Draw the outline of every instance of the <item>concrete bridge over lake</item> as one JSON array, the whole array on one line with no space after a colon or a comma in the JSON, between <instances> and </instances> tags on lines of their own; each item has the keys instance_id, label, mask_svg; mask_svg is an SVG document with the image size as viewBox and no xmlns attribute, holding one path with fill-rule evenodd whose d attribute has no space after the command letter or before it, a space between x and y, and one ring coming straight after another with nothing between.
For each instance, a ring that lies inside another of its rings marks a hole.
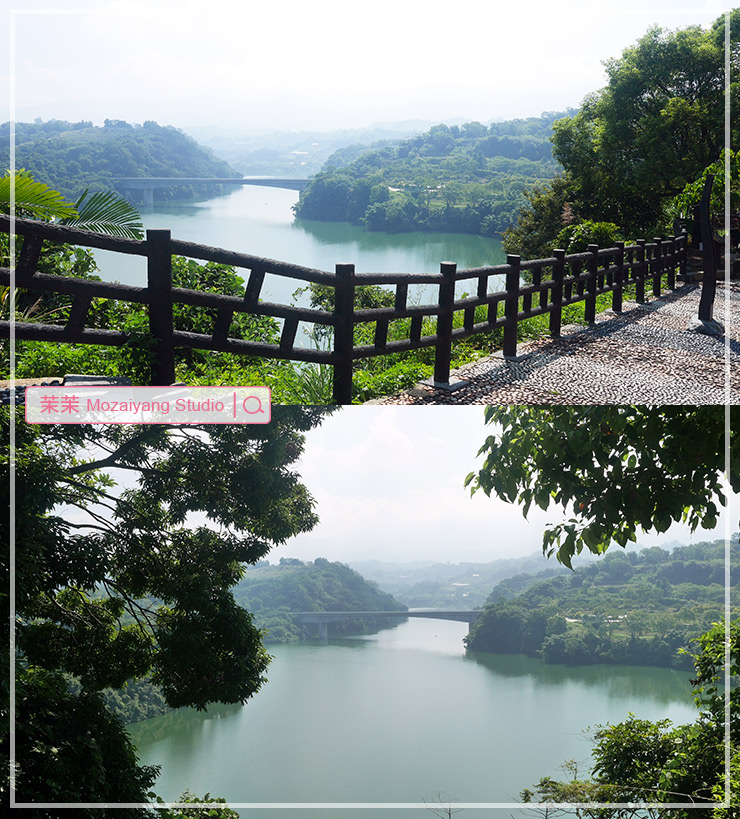
<instances>
[{"instance_id":1,"label":"concrete bridge over lake","mask_svg":"<svg viewBox=\"0 0 740 819\"><path fill-rule=\"evenodd\" d=\"M374 618L378 617L415 618L450 620L469 623L469 628L478 618L482 612L476 611L418 610L412 611L368 611L290 612L296 623L305 627L311 624L318 625L320 639L324 640L328 639L328 623L351 619Z\"/></svg>"},{"instance_id":2,"label":"concrete bridge over lake","mask_svg":"<svg viewBox=\"0 0 740 819\"><path fill-rule=\"evenodd\" d=\"M182 177L175 178L168 177L133 177L129 178L113 178L112 183L127 199L132 200L131 192L140 192L143 201L141 204L152 207L154 190L184 185L203 184L252 185L296 190L302 192L309 183L309 179L256 177L222 178Z\"/></svg>"}]
</instances>

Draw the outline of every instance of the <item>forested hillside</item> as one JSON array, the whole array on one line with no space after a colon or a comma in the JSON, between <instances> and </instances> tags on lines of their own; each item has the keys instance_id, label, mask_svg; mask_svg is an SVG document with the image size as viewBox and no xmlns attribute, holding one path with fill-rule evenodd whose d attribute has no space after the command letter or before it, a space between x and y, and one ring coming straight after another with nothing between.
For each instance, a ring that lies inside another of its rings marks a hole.
<instances>
[{"instance_id":1,"label":"forested hillside","mask_svg":"<svg viewBox=\"0 0 740 819\"><path fill-rule=\"evenodd\" d=\"M487 126L475 121L458 126L435 125L427 133L404 140L398 145L382 147L360 153L356 145L340 150L331 156L322 170L302 194L294 210L300 218L347 222L364 225L368 230L397 231L450 231L491 236L511 226L525 201L524 190L552 179L559 167L552 156L550 140L553 122L566 114L547 113L540 117L496 123Z\"/></svg>"},{"instance_id":2,"label":"forested hillside","mask_svg":"<svg viewBox=\"0 0 740 819\"><path fill-rule=\"evenodd\" d=\"M294 611L402 611L407 608L400 604L390 595L380 590L346 565L321 558L305 563L299 560L282 558L278 565L261 563L250 569L233 591L236 600L253 614L257 626L266 631L265 643L298 641L301 637L301 630L287 612ZM329 624L329 634L333 636L374 630L397 623L397 618L390 623L387 618L376 618L372 621L350 620Z\"/></svg>"},{"instance_id":3,"label":"forested hillside","mask_svg":"<svg viewBox=\"0 0 740 819\"><path fill-rule=\"evenodd\" d=\"M107 119L102 127L83 121L74 123L58 120L16 124L16 168L25 168L35 178L74 200L88 187L92 190L111 190L113 177L236 177L241 176L225 162L178 129L148 121L138 126L119 120ZM155 202L191 198L195 196L216 195L222 191L222 186L200 186L196 189L186 186L154 191ZM10 122L0 125L0 161L5 168L9 167Z\"/></svg>"},{"instance_id":4,"label":"forested hillside","mask_svg":"<svg viewBox=\"0 0 740 819\"><path fill-rule=\"evenodd\" d=\"M467 642L468 650L496 653L519 653L541 657L544 662L576 664L604 663L649 665L690 668L691 664L680 650L723 616L725 567L725 540L679 547L670 552L654 547L635 552L616 552L567 574L537 582L537 577L520 577L504 580L492 592L483 614L471 630ZM740 557L738 538L734 536L731 545L733 563ZM733 589L739 585L733 576Z\"/></svg>"}]
</instances>

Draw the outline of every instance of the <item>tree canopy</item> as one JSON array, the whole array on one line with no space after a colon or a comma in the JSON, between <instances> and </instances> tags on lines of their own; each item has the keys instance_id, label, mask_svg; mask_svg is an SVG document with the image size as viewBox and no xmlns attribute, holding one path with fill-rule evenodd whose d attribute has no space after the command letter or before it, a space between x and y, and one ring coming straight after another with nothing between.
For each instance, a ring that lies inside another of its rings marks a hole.
<instances>
[{"instance_id":1,"label":"tree canopy","mask_svg":"<svg viewBox=\"0 0 740 819\"><path fill-rule=\"evenodd\" d=\"M725 408L718 406L697 407L675 406L556 406L545 408L510 406L485 408L485 423L497 425L496 431L486 439L478 454L486 454L482 469L467 476L465 485L522 505L525 516L533 504L545 510L553 503L572 513L570 520L548 527L543 534L543 551L570 567L573 556L585 548L599 555L613 542L623 546L636 539L637 528L665 532L673 522L684 521L694 530L700 525L707 530L716 527L719 506L726 504L722 477L727 477L734 492L740 491L740 434L737 410L730 410L731 423L727 433L730 458L730 474L725 476Z\"/></svg>"},{"instance_id":2,"label":"tree canopy","mask_svg":"<svg viewBox=\"0 0 740 819\"><path fill-rule=\"evenodd\" d=\"M565 171L555 182L528 191L528 203L521 211L516 225L503 236L507 253L521 253L527 258L548 255L567 219L614 222L630 237L652 237L672 230L672 199L703 174L706 168L719 159L725 143L725 16L721 16L707 29L695 25L673 31L653 27L617 58L604 61L608 85L588 95L575 115L560 119L553 124L553 154ZM731 131L730 144L737 145L740 138L740 120L737 115L740 92L740 9L730 15L731 51L730 81Z\"/></svg>"},{"instance_id":3,"label":"tree canopy","mask_svg":"<svg viewBox=\"0 0 740 819\"><path fill-rule=\"evenodd\" d=\"M236 603L230 589L242 576L245 564L257 562L272 547L317 524L313 499L292 467L302 452L303 432L321 423L325 408L275 407L270 426L30 426L18 417L15 435L15 537L17 794L21 801L108 802L144 801L157 771L140 767L120 723L105 706L100 691L150 674L170 706L206 707L210 702L243 703L263 685L269 658L250 614ZM3 458L2 534L9 540L8 455ZM9 433L8 409L0 417L6 439Z\"/></svg>"},{"instance_id":4,"label":"tree canopy","mask_svg":"<svg viewBox=\"0 0 740 819\"><path fill-rule=\"evenodd\" d=\"M724 36L724 15L706 30L696 25L670 32L654 26L634 45L625 49L620 58L605 61L608 85L587 98L578 114L557 122L554 127L554 154L574 180L579 208L587 218L608 219L628 228L651 228L659 222L663 200L676 195L709 164L717 159L725 143L724 127L725 81ZM735 45L733 57L733 98L737 98L739 88L736 73L740 67L740 53ZM740 29L740 12L734 11L730 20L736 43ZM733 119L733 137L738 138L738 122Z\"/></svg>"}]
</instances>

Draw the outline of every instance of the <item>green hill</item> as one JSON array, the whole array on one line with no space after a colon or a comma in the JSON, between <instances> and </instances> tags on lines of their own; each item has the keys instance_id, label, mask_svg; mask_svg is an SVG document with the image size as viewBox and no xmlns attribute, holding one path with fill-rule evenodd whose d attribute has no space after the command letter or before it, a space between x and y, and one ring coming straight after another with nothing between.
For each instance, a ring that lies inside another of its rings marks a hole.
<instances>
[{"instance_id":1,"label":"green hill","mask_svg":"<svg viewBox=\"0 0 740 819\"><path fill-rule=\"evenodd\" d=\"M600 663L650 665L691 669L691 663L681 650L723 616L725 589L725 541L719 540L679 547L670 552L656 547L634 552L616 552L567 574L544 580L523 576L504 580L494 588L482 616L472 628L467 640L468 650L496 653L520 653L540 657L547 663L589 664ZM740 547L737 536L732 536L731 551L733 562L740 558ZM738 578L732 577L733 590L738 588Z\"/></svg>"},{"instance_id":2,"label":"green hill","mask_svg":"<svg viewBox=\"0 0 740 819\"><path fill-rule=\"evenodd\" d=\"M318 558L311 563L282 558L278 566L263 562L250 569L233 591L236 601L253 613L256 625L266 631L265 643L298 641L302 632L288 612L294 611L403 611L407 609L390 595L380 590L346 565ZM375 630L397 623L396 617L391 623L387 618L375 618L371 621L351 620L328 624L330 636Z\"/></svg>"},{"instance_id":3,"label":"green hill","mask_svg":"<svg viewBox=\"0 0 740 819\"><path fill-rule=\"evenodd\" d=\"M491 236L504 230L515 222L519 210L525 203L524 191L552 179L560 168L552 156L550 140L553 122L566 114L547 113L540 117L496 123L487 126L477 122L466 123L461 126L434 125L427 133L404 140L398 144L361 151L355 146L339 150L331 157L302 194L295 208L296 215L302 218L329 221L346 221L363 225L369 230L396 231L448 231Z\"/></svg>"},{"instance_id":4,"label":"green hill","mask_svg":"<svg viewBox=\"0 0 740 819\"><path fill-rule=\"evenodd\" d=\"M109 120L101 127L86 121L74 123L58 120L16 124L16 168L25 168L37 180L43 182L74 200L88 187L92 190L111 189L113 177L236 177L241 176L225 162L178 129L148 121L140 125L133 125L121 120ZM220 194L224 187L198 185L197 189L185 186L154 191L155 201L166 201ZM5 168L9 167L10 122L0 125L0 161Z\"/></svg>"}]
</instances>

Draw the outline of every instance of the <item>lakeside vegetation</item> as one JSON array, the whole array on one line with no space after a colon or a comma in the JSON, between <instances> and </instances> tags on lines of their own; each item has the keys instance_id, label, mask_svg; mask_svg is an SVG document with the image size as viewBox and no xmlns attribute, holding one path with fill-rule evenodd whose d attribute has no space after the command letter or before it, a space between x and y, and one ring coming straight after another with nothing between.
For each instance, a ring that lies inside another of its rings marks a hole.
<instances>
[{"instance_id":1,"label":"lakeside vegetation","mask_svg":"<svg viewBox=\"0 0 740 819\"><path fill-rule=\"evenodd\" d=\"M278 564L258 560L231 590L235 602L249 613L265 645L296 642L303 638L302 627L296 623L290 613L300 611L405 611L406 607L344 564L320 558L307 562L292 558L281 558ZM128 681L124 688L104 690L105 704L126 723L134 723L166 713L171 710L160 690L149 677ZM376 618L350 619L328 624L329 637L369 633L398 624L399 618Z\"/></svg>"},{"instance_id":2,"label":"lakeside vegetation","mask_svg":"<svg viewBox=\"0 0 740 819\"><path fill-rule=\"evenodd\" d=\"M541 658L545 663L647 665L691 669L690 658L682 652L702 633L723 616L724 600L725 541L680 546L669 553L657 547L634 552L608 554L596 562L567 574L542 580L536 576L520 576L503 581L492 591L487 605L465 642L469 650L493 653L520 653ZM740 545L736 536L731 545L732 560L740 558Z\"/></svg>"}]
</instances>

